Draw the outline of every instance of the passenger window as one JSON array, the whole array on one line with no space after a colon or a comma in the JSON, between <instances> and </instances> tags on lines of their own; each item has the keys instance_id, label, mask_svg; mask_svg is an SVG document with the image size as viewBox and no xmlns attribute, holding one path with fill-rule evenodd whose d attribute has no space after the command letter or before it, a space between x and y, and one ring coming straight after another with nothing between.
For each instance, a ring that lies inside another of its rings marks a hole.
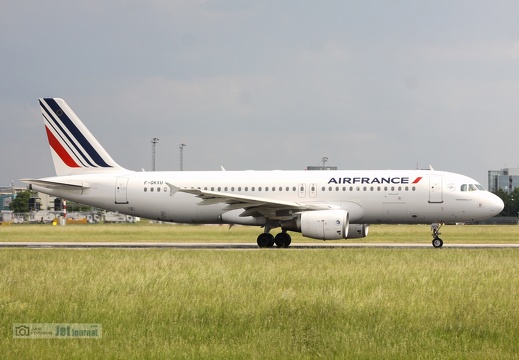
<instances>
[{"instance_id":1,"label":"passenger window","mask_svg":"<svg viewBox=\"0 0 519 360\"><path fill-rule=\"evenodd\" d=\"M147 187L144 187L144 192L147 192Z\"/></svg>"}]
</instances>

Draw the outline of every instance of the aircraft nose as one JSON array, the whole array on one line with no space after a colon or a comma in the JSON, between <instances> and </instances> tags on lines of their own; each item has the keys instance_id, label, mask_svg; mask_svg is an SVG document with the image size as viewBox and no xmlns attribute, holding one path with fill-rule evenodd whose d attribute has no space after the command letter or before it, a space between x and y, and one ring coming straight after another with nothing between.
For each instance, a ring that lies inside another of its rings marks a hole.
<instances>
[{"instance_id":1,"label":"aircraft nose","mask_svg":"<svg viewBox=\"0 0 519 360\"><path fill-rule=\"evenodd\" d=\"M501 198L500 199L497 195L490 193L491 197L490 197L488 206L495 215L499 214L504 208L504 203Z\"/></svg>"}]
</instances>

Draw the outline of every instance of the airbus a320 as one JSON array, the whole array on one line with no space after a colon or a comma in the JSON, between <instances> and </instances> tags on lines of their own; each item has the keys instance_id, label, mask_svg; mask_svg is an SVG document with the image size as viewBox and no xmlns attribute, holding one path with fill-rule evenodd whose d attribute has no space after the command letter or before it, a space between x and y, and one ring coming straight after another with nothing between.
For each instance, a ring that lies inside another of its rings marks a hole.
<instances>
[{"instance_id":1,"label":"airbus a320","mask_svg":"<svg viewBox=\"0 0 519 360\"><path fill-rule=\"evenodd\" d=\"M454 173L431 170L247 171L168 171L138 172L125 169L113 160L64 100L57 98L40 98L39 102L56 173L56 176L37 179L22 179L34 190L92 206L135 216L167 222L197 224L235 224L262 227L263 231L257 237L258 247L288 247L291 243L289 232L299 232L305 237L323 240L365 238L368 234L369 224L437 224L483 220L499 214L505 206L500 198L486 190L472 178ZM432 225L432 246L441 248L444 242L439 236L439 226ZM281 229L275 236L270 232L275 229Z\"/></svg>"}]
</instances>

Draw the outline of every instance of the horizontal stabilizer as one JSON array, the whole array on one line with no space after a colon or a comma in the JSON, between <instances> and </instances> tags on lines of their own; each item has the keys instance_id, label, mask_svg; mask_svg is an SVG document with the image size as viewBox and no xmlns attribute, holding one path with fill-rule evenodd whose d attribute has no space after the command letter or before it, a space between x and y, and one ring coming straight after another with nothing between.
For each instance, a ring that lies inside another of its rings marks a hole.
<instances>
[{"instance_id":1,"label":"horizontal stabilizer","mask_svg":"<svg viewBox=\"0 0 519 360\"><path fill-rule=\"evenodd\" d=\"M73 190L81 190L90 188L90 184L84 182L69 180L71 181L61 182L54 181L35 179L21 179L21 181L29 184L38 186L50 189Z\"/></svg>"}]
</instances>

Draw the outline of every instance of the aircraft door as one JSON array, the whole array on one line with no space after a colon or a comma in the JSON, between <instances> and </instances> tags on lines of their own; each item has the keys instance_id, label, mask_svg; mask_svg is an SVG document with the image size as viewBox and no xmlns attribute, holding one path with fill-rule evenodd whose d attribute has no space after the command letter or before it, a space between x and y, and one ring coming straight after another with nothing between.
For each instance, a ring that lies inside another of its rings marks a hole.
<instances>
[{"instance_id":1,"label":"aircraft door","mask_svg":"<svg viewBox=\"0 0 519 360\"><path fill-rule=\"evenodd\" d=\"M127 204L129 203L127 197L127 190L129 178L127 177L117 177L115 187L115 203L118 204Z\"/></svg>"},{"instance_id":2,"label":"aircraft door","mask_svg":"<svg viewBox=\"0 0 519 360\"><path fill-rule=\"evenodd\" d=\"M431 175L429 178L429 203L442 203L443 201L442 190L442 176L435 175Z\"/></svg>"}]
</instances>

